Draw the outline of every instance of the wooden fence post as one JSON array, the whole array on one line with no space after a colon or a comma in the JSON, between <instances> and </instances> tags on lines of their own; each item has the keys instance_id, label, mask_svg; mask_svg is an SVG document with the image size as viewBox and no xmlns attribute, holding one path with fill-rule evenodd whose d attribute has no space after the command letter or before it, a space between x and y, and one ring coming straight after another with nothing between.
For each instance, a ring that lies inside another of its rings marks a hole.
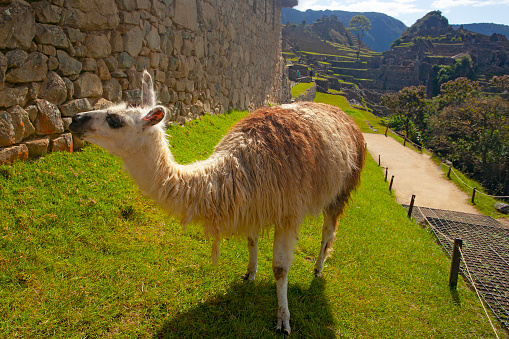
<instances>
[{"instance_id":1,"label":"wooden fence post","mask_svg":"<svg viewBox=\"0 0 509 339\"><path fill-rule=\"evenodd\" d=\"M385 181L387 181L388 171L388 167L386 167L385 177Z\"/></svg>"},{"instance_id":2,"label":"wooden fence post","mask_svg":"<svg viewBox=\"0 0 509 339\"><path fill-rule=\"evenodd\" d=\"M408 218L411 218L414 205L415 197L415 195L412 195L411 200L409 207L408 214Z\"/></svg>"},{"instance_id":3,"label":"wooden fence post","mask_svg":"<svg viewBox=\"0 0 509 339\"><path fill-rule=\"evenodd\" d=\"M460 250L462 247L462 240L457 238L454 242L454 246L453 250L451 266L450 274L449 283L450 288L455 289L457 285L458 276L460 265L460 261L461 257Z\"/></svg>"},{"instance_id":4,"label":"wooden fence post","mask_svg":"<svg viewBox=\"0 0 509 339\"><path fill-rule=\"evenodd\" d=\"M394 174L391 178L391 179L389 187L389 192L391 192L392 187L394 178Z\"/></svg>"},{"instance_id":5,"label":"wooden fence post","mask_svg":"<svg viewBox=\"0 0 509 339\"><path fill-rule=\"evenodd\" d=\"M447 176L450 180L450 175L452 166L449 166L448 173L447 172Z\"/></svg>"},{"instance_id":6,"label":"wooden fence post","mask_svg":"<svg viewBox=\"0 0 509 339\"><path fill-rule=\"evenodd\" d=\"M473 188L472 196L471 200L472 204L475 204L475 199L476 187Z\"/></svg>"},{"instance_id":7,"label":"wooden fence post","mask_svg":"<svg viewBox=\"0 0 509 339\"><path fill-rule=\"evenodd\" d=\"M379 154L378 165L381 166L381 157Z\"/></svg>"},{"instance_id":8,"label":"wooden fence post","mask_svg":"<svg viewBox=\"0 0 509 339\"><path fill-rule=\"evenodd\" d=\"M389 128L387 124L385 132L385 137L387 137L388 129Z\"/></svg>"}]
</instances>

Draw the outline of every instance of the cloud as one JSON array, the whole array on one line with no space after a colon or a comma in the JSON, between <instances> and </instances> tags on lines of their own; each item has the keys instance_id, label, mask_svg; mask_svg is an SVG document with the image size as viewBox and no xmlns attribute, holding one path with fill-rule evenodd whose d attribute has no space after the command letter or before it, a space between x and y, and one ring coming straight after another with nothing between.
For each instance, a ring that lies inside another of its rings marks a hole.
<instances>
[{"instance_id":1,"label":"cloud","mask_svg":"<svg viewBox=\"0 0 509 339\"><path fill-rule=\"evenodd\" d=\"M381 0L357 0L335 1L337 0L330 1L306 0L299 0L299 4L295 9L304 10L308 9L317 10L339 10L355 12L379 12L387 14L391 16L397 16L405 14L418 13L423 13L427 12L427 9L418 8L415 3L415 0L391 0L387 1ZM447 0L450 1L463 1L461 0ZM491 0L494 1L501 1L499 0Z\"/></svg>"},{"instance_id":2,"label":"cloud","mask_svg":"<svg viewBox=\"0 0 509 339\"><path fill-rule=\"evenodd\" d=\"M462 6L481 7L497 5L509 5L509 0L434 0L431 6L441 9L447 9Z\"/></svg>"}]
</instances>

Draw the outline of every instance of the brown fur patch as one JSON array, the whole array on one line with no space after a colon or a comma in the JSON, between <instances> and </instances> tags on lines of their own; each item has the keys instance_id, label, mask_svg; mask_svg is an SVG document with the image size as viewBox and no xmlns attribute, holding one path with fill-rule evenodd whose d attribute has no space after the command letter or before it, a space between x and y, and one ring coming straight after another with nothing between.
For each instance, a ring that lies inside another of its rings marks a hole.
<instances>
[{"instance_id":1,"label":"brown fur patch","mask_svg":"<svg viewBox=\"0 0 509 339\"><path fill-rule=\"evenodd\" d=\"M273 271L274 277L276 280L279 280L285 277L287 272L283 267L273 267Z\"/></svg>"},{"instance_id":2,"label":"brown fur patch","mask_svg":"<svg viewBox=\"0 0 509 339\"><path fill-rule=\"evenodd\" d=\"M323 141L313 125L294 111L289 109L283 109L280 107L263 108L256 111L240 122L231 131L245 134L247 138L261 143L263 147L262 151L281 167L286 165L298 167L303 167L309 171L314 171L316 167L316 158L321 148Z\"/></svg>"}]
</instances>

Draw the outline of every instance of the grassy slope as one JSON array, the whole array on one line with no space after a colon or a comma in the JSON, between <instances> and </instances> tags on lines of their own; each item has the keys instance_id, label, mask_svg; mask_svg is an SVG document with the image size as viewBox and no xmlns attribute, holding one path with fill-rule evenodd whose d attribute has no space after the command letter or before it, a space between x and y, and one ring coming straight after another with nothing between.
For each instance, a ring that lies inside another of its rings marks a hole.
<instances>
[{"instance_id":1,"label":"grassy slope","mask_svg":"<svg viewBox=\"0 0 509 339\"><path fill-rule=\"evenodd\" d=\"M292 87L291 92L293 98L300 96L300 95L305 93L308 89L312 87L314 84L313 82L307 83L302 82Z\"/></svg>"},{"instance_id":2,"label":"grassy slope","mask_svg":"<svg viewBox=\"0 0 509 339\"><path fill-rule=\"evenodd\" d=\"M274 337L277 302L271 268L271 233L261 239L258 280L250 284L239 280L247 262L247 251L244 241L222 240L219 266L215 268L210 262L210 244L198 226L191 226L184 232L176 220L167 216L140 194L121 168L120 160L93 146L88 146L81 152L72 154L54 153L34 163L18 163L0 168L0 337L166 337ZM381 171L372 159L368 159L360 187L354 196L338 230L334 253L327 263L322 279L313 278L312 271L320 240L320 218L308 218L302 226L293 266L290 273L289 296L294 337L341 338L490 337L491 331L474 294L460 280L457 301L451 296L447 284L449 262L428 232L406 218L403 210L388 192ZM231 124L246 114L238 112L222 116L207 116L186 126L170 128L172 149L178 161L188 162L207 157Z\"/></svg>"}]
</instances>

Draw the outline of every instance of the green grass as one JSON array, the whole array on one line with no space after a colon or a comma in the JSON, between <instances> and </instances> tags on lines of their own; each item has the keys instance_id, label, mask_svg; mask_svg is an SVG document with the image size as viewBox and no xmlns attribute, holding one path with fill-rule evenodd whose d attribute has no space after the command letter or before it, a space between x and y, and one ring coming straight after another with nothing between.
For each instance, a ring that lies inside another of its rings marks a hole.
<instances>
[{"instance_id":1,"label":"green grass","mask_svg":"<svg viewBox=\"0 0 509 339\"><path fill-rule=\"evenodd\" d=\"M301 82L296 85L292 87L291 91L293 99L303 94L309 89L315 85L313 82L307 83Z\"/></svg>"},{"instance_id":2,"label":"green grass","mask_svg":"<svg viewBox=\"0 0 509 339\"><path fill-rule=\"evenodd\" d=\"M142 195L121 169L121 161L98 147L86 146L83 151L75 153L52 153L32 163L18 163L0 168L0 337L37 337L70 338L86 337L145 338L227 337L278 338L274 330L277 308L276 290L271 271L271 232L262 238L260 244L259 272L255 283L244 282L240 278L248 261L245 241L221 240L219 266L210 264L211 241L205 238L199 226L190 226L185 232L177 220L168 216ZM451 295L448 286L449 261L435 242L432 234L407 219L404 211L389 193L380 168L369 158L362 176L362 184L354 195L338 229L334 252L327 262L323 278L313 278L312 271L320 243L321 218L307 218L302 226L289 281L292 336L308 338L477 338L494 336L474 294L460 278L457 297ZM169 130L172 151L179 162L189 162L207 157L228 127L247 113L234 112L221 116L206 116L183 127L173 125Z\"/></svg>"},{"instance_id":3,"label":"green grass","mask_svg":"<svg viewBox=\"0 0 509 339\"><path fill-rule=\"evenodd\" d=\"M351 106L346 97L339 95L331 94L327 94L319 92L316 95L316 96L314 101L334 105L339 107L346 113L353 118L357 125L361 128L362 132L373 133L373 130L369 127L368 122L380 133L385 133L385 127L380 122L378 118L368 111L354 108L356 107Z\"/></svg>"}]
</instances>

